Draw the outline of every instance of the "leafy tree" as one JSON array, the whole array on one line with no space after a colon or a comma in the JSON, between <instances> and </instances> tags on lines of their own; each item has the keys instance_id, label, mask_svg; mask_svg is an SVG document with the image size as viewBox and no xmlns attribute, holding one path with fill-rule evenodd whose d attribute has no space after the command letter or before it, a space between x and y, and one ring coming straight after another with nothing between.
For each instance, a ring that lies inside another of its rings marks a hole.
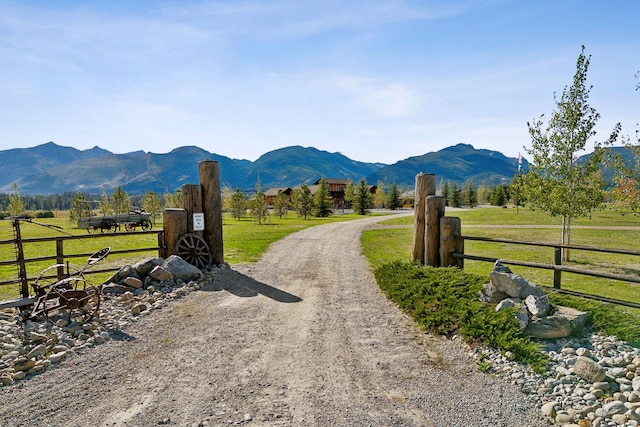
<instances>
[{"instance_id":1,"label":"leafy tree","mask_svg":"<svg viewBox=\"0 0 640 427\"><path fill-rule=\"evenodd\" d=\"M144 210L150 214L150 218L154 225L157 222L155 221L161 217L162 209L159 197L151 190L144 195L143 202L142 206Z\"/></svg>"},{"instance_id":2,"label":"leafy tree","mask_svg":"<svg viewBox=\"0 0 640 427\"><path fill-rule=\"evenodd\" d=\"M250 202L251 214L256 220L259 225L263 224L269 216L267 198L266 200L266 195L262 192L260 180L258 178L256 185L256 193Z\"/></svg>"},{"instance_id":3,"label":"leafy tree","mask_svg":"<svg viewBox=\"0 0 640 427\"><path fill-rule=\"evenodd\" d=\"M478 201L476 190L474 189L472 181L468 181L465 189L463 194L464 204L472 208L476 206Z\"/></svg>"},{"instance_id":4,"label":"leafy tree","mask_svg":"<svg viewBox=\"0 0 640 427\"><path fill-rule=\"evenodd\" d=\"M182 208L182 191L179 187L174 193L164 193L164 208Z\"/></svg>"},{"instance_id":5,"label":"leafy tree","mask_svg":"<svg viewBox=\"0 0 640 427\"><path fill-rule=\"evenodd\" d=\"M105 190L103 190L102 193L101 198L99 202L99 209L102 211L103 215L111 214L112 210L112 204L110 199Z\"/></svg>"},{"instance_id":6,"label":"leafy tree","mask_svg":"<svg viewBox=\"0 0 640 427\"><path fill-rule=\"evenodd\" d=\"M531 148L525 150L534 158L522 180L522 189L529 206L540 209L551 216L562 218L562 230L561 243L571 244L571 219L586 216L593 209L601 205L604 196L602 183L599 177L599 168L603 158L602 144L595 142L595 152L584 162L578 162L578 154L584 150L588 141L596 134L595 127L600 115L588 103L591 87L586 86L587 73L591 57L585 57L583 46L577 61L576 69L571 86L565 87L559 100L554 94L556 107L546 125L543 121L544 115L532 123L527 123L531 139ZM608 141L614 142L620 129L617 124ZM564 251L563 258L568 261L568 252Z\"/></svg>"},{"instance_id":7,"label":"leafy tree","mask_svg":"<svg viewBox=\"0 0 640 427\"><path fill-rule=\"evenodd\" d=\"M347 207L348 208L350 208L352 203L355 191L354 183L350 180L348 180L345 187L344 194L344 200Z\"/></svg>"},{"instance_id":8,"label":"leafy tree","mask_svg":"<svg viewBox=\"0 0 640 427\"><path fill-rule=\"evenodd\" d=\"M312 213L314 209L314 199L310 191L309 187L304 183L300 188L294 190L293 197L293 205L298 215L304 218L305 220L309 218Z\"/></svg>"},{"instance_id":9,"label":"leafy tree","mask_svg":"<svg viewBox=\"0 0 640 427\"><path fill-rule=\"evenodd\" d=\"M326 181L324 177L319 182L318 188L314 196L315 214L316 217L326 217L330 216L333 212L332 208L333 206L333 200L329 191L329 186Z\"/></svg>"},{"instance_id":10,"label":"leafy tree","mask_svg":"<svg viewBox=\"0 0 640 427\"><path fill-rule=\"evenodd\" d=\"M397 185L394 181L390 188L386 198L386 207L391 210L395 210L402 207L402 203L400 199L401 194Z\"/></svg>"},{"instance_id":11,"label":"leafy tree","mask_svg":"<svg viewBox=\"0 0 640 427\"><path fill-rule=\"evenodd\" d=\"M373 198L368 185L363 177L359 182L355 189L352 205L354 213L361 215L366 215L371 207Z\"/></svg>"},{"instance_id":12,"label":"leafy tree","mask_svg":"<svg viewBox=\"0 0 640 427\"><path fill-rule=\"evenodd\" d=\"M241 192L239 188L236 188L235 192L232 195L230 207L231 211L233 217L239 220L245 217L247 207L247 203L245 195Z\"/></svg>"},{"instance_id":13,"label":"leafy tree","mask_svg":"<svg viewBox=\"0 0 640 427\"><path fill-rule=\"evenodd\" d=\"M81 193L77 193L73 199L71 207L69 211L69 221L78 223L79 219L89 218L91 215L91 209L85 198L85 195Z\"/></svg>"},{"instance_id":14,"label":"leafy tree","mask_svg":"<svg viewBox=\"0 0 640 427\"><path fill-rule=\"evenodd\" d=\"M489 202L489 198L491 193L491 189L485 186L481 186L477 188L477 193L478 203L481 204L488 204Z\"/></svg>"},{"instance_id":15,"label":"leafy tree","mask_svg":"<svg viewBox=\"0 0 640 427\"><path fill-rule=\"evenodd\" d=\"M386 197L385 193L382 187L378 186L375 193L373 197L373 202L374 206L376 209L380 209L385 207Z\"/></svg>"},{"instance_id":16,"label":"leafy tree","mask_svg":"<svg viewBox=\"0 0 640 427\"><path fill-rule=\"evenodd\" d=\"M9 202L7 210L11 216L19 216L24 213L25 209L21 198L19 195L17 188L17 184L15 182L12 184L13 194L9 194Z\"/></svg>"},{"instance_id":17,"label":"leafy tree","mask_svg":"<svg viewBox=\"0 0 640 427\"><path fill-rule=\"evenodd\" d=\"M130 208L130 202L128 196L126 192L122 190L121 186L117 186L111 198L111 203L112 209L116 216L125 213L129 212Z\"/></svg>"},{"instance_id":18,"label":"leafy tree","mask_svg":"<svg viewBox=\"0 0 640 427\"><path fill-rule=\"evenodd\" d=\"M280 218L287 215L290 203L289 198L286 194L281 191L283 190L279 190L274 200L274 214Z\"/></svg>"}]
</instances>

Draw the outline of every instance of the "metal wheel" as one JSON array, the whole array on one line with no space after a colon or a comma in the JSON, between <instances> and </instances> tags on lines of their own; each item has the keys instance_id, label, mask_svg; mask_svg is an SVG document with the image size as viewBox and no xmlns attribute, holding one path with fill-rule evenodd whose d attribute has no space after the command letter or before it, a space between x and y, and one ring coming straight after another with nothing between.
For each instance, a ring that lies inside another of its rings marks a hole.
<instances>
[{"instance_id":1,"label":"metal wheel","mask_svg":"<svg viewBox=\"0 0 640 427\"><path fill-rule=\"evenodd\" d=\"M51 286L58 282L57 271L59 267L65 269L65 277L71 277L71 276L83 278L83 272L78 268L74 266L66 264L54 264L41 271L32 286L37 296L41 295Z\"/></svg>"},{"instance_id":2,"label":"metal wheel","mask_svg":"<svg viewBox=\"0 0 640 427\"><path fill-rule=\"evenodd\" d=\"M208 268L212 262L209 246L198 234L188 233L179 237L177 241L175 250L176 254L189 263L200 269Z\"/></svg>"},{"instance_id":3,"label":"metal wheel","mask_svg":"<svg viewBox=\"0 0 640 427\"><path fill-rule=\"evenodd\" d=\"M53 324L56 316L66 317L69 322L73 321L81 323L90 321L98 312L100 305L100 293L98 288L88 282L84 278L74 277L61 281L49 290L45 296L39 298L31 313L32 317L43 315Z\"/></svg>"}]
</instances>

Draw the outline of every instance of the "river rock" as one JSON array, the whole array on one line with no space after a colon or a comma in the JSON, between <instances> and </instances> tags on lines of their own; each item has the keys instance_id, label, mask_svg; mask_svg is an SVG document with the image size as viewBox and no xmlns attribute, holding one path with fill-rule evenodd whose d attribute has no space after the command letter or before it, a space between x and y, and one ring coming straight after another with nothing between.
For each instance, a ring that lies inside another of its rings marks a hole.
<instances>
[{"instance_id":1,"label":"river rock","mask_svg":"<svg viewBox=\"0 0 640 427\"><path fill-rule=\"evenodd\" d=\"M124 279L123 283L127 286L139 289L143 287L143 281L138 278L131 276Z\"/></svg>"},{"instance_id":2,"label":"river rock","mask_svg":"<svg viewBox=\"0 0 640 427\"><path fill-rule=\"evenodd\" d=\"M539 296L529 295L525 298L524 303L531 315L535 317L545 317L549 312L551 305L549 299L547 295Z\"/></svg>"},{"instance_id":3,"label":"river rock","mask_svg":"<svg viewBox=\"0 0 640 427\"><path fill-rule=\"evenodd\" d=\"M575 374L586 381L590 383L602 382L606 376L606 372L604 368L599 364L593 360L585 357L578 357L575 364L573 368Z\"/></svg>"},{"instance_id":4,"label":"river rock","mask_svg":"<svg viewBox=\"0 0 640 427\"><path fill-rule=\"evenodd\" d=\"M166 282L172 280L173 280L173 274L166 269L162 266L157 266L153 268L149 274L150 277L159 282Z\"/></svg>"},{"instance_id":5,"label":"river rock","mask_svg":"<svg viewBox=\"0 0 640 427\"><path fill-rule=\"evenodd\" d=\"M197 280L203 276L201 270L185 261L177 255L171 255L163 263L162 267L173 275L177 279L187 282L191 280Z\"/></svg>"},{"instance_id":6,"label":"river rock","mask_svg":"<svg viewBox=\"0 0 640 427\"><path fill-rule=\"evenodd\" d=\"M501 301L508 298L510 296L505 293L501 291L496 288L490 283L485 283L482 288L479 292L478 296L479 296L480 301L491 304L497 304Z\"/></svg>"},{"instance_id":7,"label":"river rock","mask_svg":"<svg viewBox=\"0 0 640 427\"><path fill-rule=\"evenodd\" d=\"M605 404L602 407L603 412L605 417L610 417L616 414L624 414L627 410L623 402L615 400Z\"/></svg>"},{"instance_id":8,"label":"river rock","mask_svg":"<svg viewBox=\"0 0 640 427\"><path fill-rule=\"evenodd\" d=\"M143 260L133 265L132 267L140 277L147 276L152 269L159 265L163 265L164 259L160 257L154 257L156 258L151 258Z\"/></svg>"},{"instance_id":9,"label":"river rock","mask_svg":"<svg viewBox=\"0 0 640 427\"><path fill-rule=\"evenodd\" d=\"M490 272L490 276L491 284L497 289L512 297L523 299L530 295L541 296L545 295L543 291L536 285L531 283L518 274L496 271L494 267L494 270Z\"/></svg>"}]
</instances>

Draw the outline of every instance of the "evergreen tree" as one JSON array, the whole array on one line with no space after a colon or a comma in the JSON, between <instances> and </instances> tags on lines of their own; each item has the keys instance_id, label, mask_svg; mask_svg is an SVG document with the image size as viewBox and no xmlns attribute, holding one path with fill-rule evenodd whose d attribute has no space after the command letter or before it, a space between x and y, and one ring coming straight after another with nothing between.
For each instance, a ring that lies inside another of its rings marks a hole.
<instances>
[{"instance_id":1,"label":"evergreen tree","mask_svg":"<svg viewBox=\"0 0 640 427\"><path fill-rule=\"evenodd\" d=\"M286 194L282 192L283 191L279 189L274 201L274 212L276 216L281 219L282 217L287 215L290 203L289 198Z\"/></svg>"},{"instance_id":2,"label":"evergreen tree","mask_svg":"<svg viewBox=\"0 0 640 427\"><path fill-rule=\"evenodd\" d=\"M456 208L460 207L460 193L457 186L457 183L453 182L450 187L447 200L448 200L448 206L454 207Z\"/></svg>"},{"instance_id":3,"label":"evergreen tree","mask_svg":"<svg viewBox=\"0 0 640 427\"><path fill-rule=\"evenodd\" d=\"M464 204L465 204L471 208L475 207L477 204L477 194L473 186L473 185L472 181L468 181L467 185L464 192Z\"/></svg>"},{"instance_id":4,"label":"evergreen tree","mask_svg":"<svg viewBox=\"0 0 640 427\"><path fill-rule=\"evenodd\" d=\"M362 178L355 189L354 195L352 203L354 213L361 215L366 215L371 207L373 198L368 185L367 186L366 179Z\"/></svg>"},{"instance_id":5,"label":"evergreen tree","mask_svg":"<svg viewBox=\"0 0 640 427\"><path fill-rule=\"evenodd\" d=\"M247 204L246 199L244 195L239 188L236 188L235 192L232 194L230 206L231 213L233 217L239 220L245 217L246 215Z\"/></svg>"},{"instance_id":6,"label":"evergreen tree","mask_svg":"<svg viewBox=\"0 0 640 427\"><path fill-rule=\"evenodd\" d=\"M448 181L446 181L443 183L442 192L442 196L444 197L445 201L445 206L448 206L449 204L450 190Z\"/></svg>"},{"instance_id":7,"label":"evergreen tree","mask_svg":"<svg viewBox=\"0 0 640 427\"><path fill-rule=\"evenodd\" d=\"M387 196L386 203L386 207L391 210L395 210L402 207L402 203L400 199L401 194L396 183L394 182L391 187Z\"/></svg>"},{"instance_id":8,"label":"evergreen tree","mask_svg":"<svg viewBox=\"0 0 640 427\"><path fill-rule=\"evenodd\" d=\"M333 200L330 194L328 185L324 177L319 182L318 188L314 196L315 214L316 217L326 217L330 216L333 212L332 208L333 204Z\"/></svg>"},{"instance_id":9,"label":"evergreen tree","mask_svg":"<svg viewBox=\"0 0 640 427\"><path fill-rule=\"evenodd\" d=\"M312 213L314 209L314 199L310 191L309 187L304 183L299 189L294 190L293 197L293 204L296 211L298 215L304 218L305 220L309 218Z\"/></svg>"}]
</instances>

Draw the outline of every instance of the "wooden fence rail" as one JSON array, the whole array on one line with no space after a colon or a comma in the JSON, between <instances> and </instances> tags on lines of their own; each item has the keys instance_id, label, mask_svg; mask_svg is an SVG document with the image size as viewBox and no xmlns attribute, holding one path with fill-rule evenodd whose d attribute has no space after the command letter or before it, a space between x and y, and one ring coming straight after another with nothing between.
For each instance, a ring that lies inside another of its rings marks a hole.
<instances>
[{"instance_id":1,"label":"wooden fence rail","mask_svg":"<svg viewBox=\"0 0 640 427\"><path fill-rule=\"evenodd\" d=\"M640 283L640 277L588 270L565 266L562 265L562 260L561 253L562 249L571 249L589 251L603 253L609 253L625 255L640 256L640 251L636 250L599 248L589 246L543 243L529 242L506 239L471 236L459 236L463 240L480 241L521 245L540 247L549 247L554 249L554 263L550 264L488 257L467 254L460 252L452 252L451 256L458 259L465 259L495 263L497 261L505 264L552 270L554 271L553 288L554 292L562 293L636 308L640 308L640 303L626 301L595 295L582 293L561 288L561 273L563 272L628 282L636 283Z\"/></svg>"},{"instance_id":2,"label":"wooden fence rail","mask_svg":"<svg viewBox=\"0 0 640 427\"><path fill-rule=\"evenodd\" d=\"M157 246L142 247L119 250L112 250L110 254L140 253L145 252L157 251L158 256L164 256L165 251L164 236L164 230L157 230L155 231L139 231L111 233L106 233L71 236L60 236L22 239L22 244L27 245L35 243L50 242L55 242L55 255L50 255L27 258L24 259L25 264L31 264L44 261L51 261L56 264L63 264L70 259L85 258L89 257L92 253L65 253L64 248L64 242L70 240L107 239L117 239L132 235L157 235ZM85 275L117 271L121 267L113 268L92 269L85 272ZM55 278L59 280L64 278L65 273L63 267L57 268L57 275L42 277L44 279L51 279ZM0 286L16 284L23 284L20 278L0 281ZM0 260L0 266L17 265L18 259L12 259L10 260ZM5 245L16 245L15 239L0 240L0 246ZM21 294L25 297L28 293L28 289L21 289ZM33 281L36 277L27 277L27 281Z\"/></svg>"}]
</instances>

